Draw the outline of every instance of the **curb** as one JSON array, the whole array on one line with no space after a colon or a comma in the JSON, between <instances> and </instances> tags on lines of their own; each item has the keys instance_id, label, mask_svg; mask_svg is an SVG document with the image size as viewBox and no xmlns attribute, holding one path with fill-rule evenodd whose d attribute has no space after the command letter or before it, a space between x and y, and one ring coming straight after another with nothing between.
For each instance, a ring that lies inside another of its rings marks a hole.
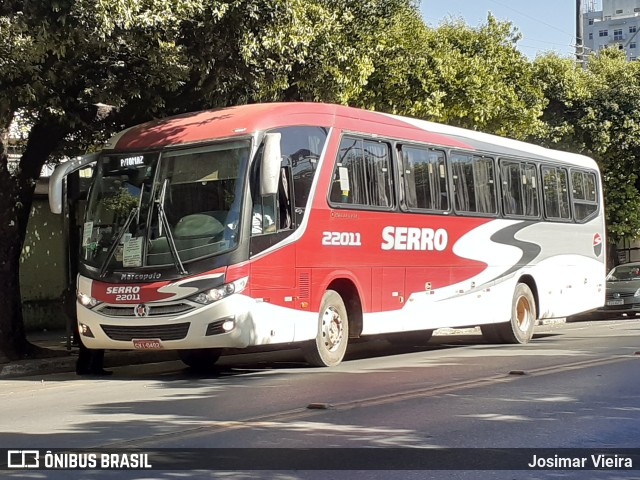
<instances>
[{"instance_id":1,"label":"curb","mask_svg":"<svg viewBox=\"0 0 640 480\"><path fill-rule=\"evenodd\" d=\"M58 373L75 371L75 357L70 356L66 357L55 357L38 359L22 360L15 361L7 364L0 364L0 378L20 376L26 376L42 374Z\"/></svg>"},{"instance_id":2,"label":"curb","mask_svg":"<svg viewBox=\"0 0 640 480\"><path fill-rule=\"evenodd\" d=\"M5 364L0 364L0 378L6 378L24 376L33 376L45 374L60 373L74 373L77 355L70 352L68 356L63 356L35 359L20 360ZM179 357L175 351L140 352L133 350L108 350L105 355L105 368L108 368L178 360Z\"/></svg>"}]
</instances>

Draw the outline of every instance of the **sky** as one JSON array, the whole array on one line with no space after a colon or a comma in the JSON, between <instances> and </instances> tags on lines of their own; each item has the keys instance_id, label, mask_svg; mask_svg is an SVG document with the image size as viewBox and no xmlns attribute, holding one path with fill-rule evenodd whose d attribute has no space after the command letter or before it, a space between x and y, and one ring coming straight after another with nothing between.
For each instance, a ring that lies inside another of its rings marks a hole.
<instances>
[{"instance_id":1,"label":"sky","mask_svg":"<svg viewBox=\"0 0 640 480\"><path fill-rule=\"evenodd\" d=\"M539 53L554 51L564 56L573 56L575 51L575 16L576 0L421 0L420 6L423 17L428 25L435 27L448 17L461 17L469 25L473 27L486 23L487 15L489 11L498 19L510 21L519 30L523 37L517 44L519 50L528 57L532 59ZM587 4L587 0L583 0L583 4Z\"/></svg>"}]
</instances>

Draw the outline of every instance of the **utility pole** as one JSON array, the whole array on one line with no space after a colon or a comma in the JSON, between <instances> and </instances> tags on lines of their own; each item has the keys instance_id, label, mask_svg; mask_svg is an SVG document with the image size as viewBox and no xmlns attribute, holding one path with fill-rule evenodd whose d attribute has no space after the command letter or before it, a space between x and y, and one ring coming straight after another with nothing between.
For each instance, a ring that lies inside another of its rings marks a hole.
<instances>
[{"instance_id":1,"label":"utility pole","mask_svg":"<svg viewBox=\"0 0 640 480\"><path fill-rule=\"evenodd\" d=\"M582 7L582 0L576 0L576 55L577 61L579 65L583 65L584 57L584 45L583 30Z\"/></svg>"}]
</instances>

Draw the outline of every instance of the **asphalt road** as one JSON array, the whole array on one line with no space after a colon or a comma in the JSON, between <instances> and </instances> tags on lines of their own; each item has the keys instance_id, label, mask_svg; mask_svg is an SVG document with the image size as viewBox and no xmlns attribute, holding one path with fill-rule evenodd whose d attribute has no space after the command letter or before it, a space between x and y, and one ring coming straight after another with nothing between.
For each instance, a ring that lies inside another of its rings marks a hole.
<instances>
[{"instance_id":1,"label":"asphalt road","mask_svg":"<svg viewBox=\"0 0 640 480\"><path fill-rule=\"evenodd\" d=\"M353 344L344 363L332 369L307 368L297 351L246 354L223 357L214 374L194 375L178 361L116 368L112 378L90 378L61 374L0 380L0 448L107 448L125 452L129 449L206 448L299 448L360 449L364 447L439 449L444 448L547 448L634 449L640 453L640 320L573 323L538 327L531 344L512 346L486 345L479 335L434 337L428 347L395 347L382 340ZM440 471L389 470L323 471L288 470L284 471L236 470L232 471L128 472L70 471L7 472L7 478L96 478L110 475L119 478L209 478L232 479L276 478L281 480L343 478L500 478L519 479L548 478L640 478L640 464L634 470ZM485 456L486 450L470 450L469 455ZM371 456L372 466L381 459Z\"/></svg>"}]
</instances>

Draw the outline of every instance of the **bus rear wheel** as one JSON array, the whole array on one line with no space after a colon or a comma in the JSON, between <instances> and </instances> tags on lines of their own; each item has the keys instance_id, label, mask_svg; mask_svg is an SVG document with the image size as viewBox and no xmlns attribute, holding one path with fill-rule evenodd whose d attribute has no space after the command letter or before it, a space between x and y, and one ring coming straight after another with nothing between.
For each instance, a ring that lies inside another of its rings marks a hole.
<instances>
[{"instance_id":1,"label":"bus rear wheel","mask_svg":"<svg viewBox=\"0 0 640 480\"><path fill-rule=\"evenodd\" d=\"M222 349L216 348L212 348L208 349L198 349L178 350L179 356L182 362L189 366L193 371L205 373L211 371L221 355Z\"/></svg>"},{"instance_id":2,"label":"bus rear wheel","mask_svg":"<svg viewBox=\"0 0 640 480\"><path fill-rule=\"evenodd\" d=\"M318 324L318 331L315 340L303 346L302 350L306 361L312 366L323 367L337 366L341 362L345 354L348 342L349 333L348 314L342 297L336 291L327 290L323 297L319 313Z\"/></svg>"},{"instance_id":3,"label":"bus rear wheel","mask_svg":"<svg viewBox=\"0 0 640 480\"><path fill-rule=\"evenodd\" d=\"M529 286L524 283L518 283L514 292L512 303L511 321L505 323L485 325L481 326L482 333L486 340L491 343L499 343L522 344L527 343L531 340L537 316L535 299Z\"/></svg>"}]
</instances>

